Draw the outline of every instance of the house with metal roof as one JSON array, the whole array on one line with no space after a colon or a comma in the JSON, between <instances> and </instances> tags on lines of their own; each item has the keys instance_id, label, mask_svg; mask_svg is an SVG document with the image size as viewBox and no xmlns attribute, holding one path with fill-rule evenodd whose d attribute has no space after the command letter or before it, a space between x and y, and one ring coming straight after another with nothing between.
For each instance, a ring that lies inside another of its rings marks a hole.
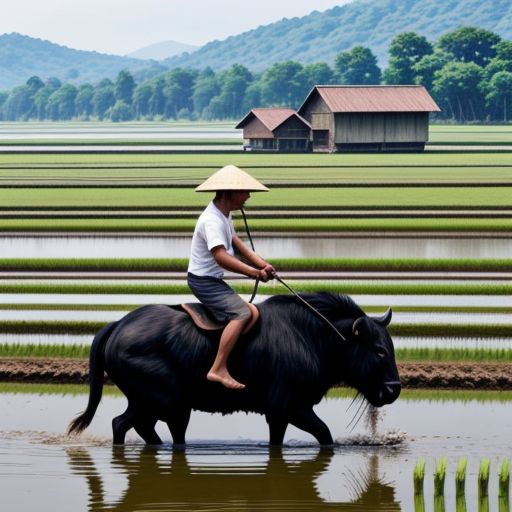
<instances>
[{"instance_id":1,"label":"house with metal roof","mask_svg":"<svg viewBox=\"0 0 512 512\"><path fill-rule=\"evenodd\" d=\"M310 151L311 125L294 110L290 108L254 108L237 124L236 129L243 129L244 150L259 151L270 151L303 152Z\"/></svg>"},{"instance_id":2,"label":"house with metal roof","mask_svg":"<svg viewBox=\"0 0 512 512\"><path fill-rule=\"evenodd\" d=\"M311 147L313 151L422 151L428 139L429 119L430 112L439 112L440 109L424 87L419 85L391 86L324 86L320 85L313 88L298 111L299 115L311 125Z\"/></svg>"}]
</instances>

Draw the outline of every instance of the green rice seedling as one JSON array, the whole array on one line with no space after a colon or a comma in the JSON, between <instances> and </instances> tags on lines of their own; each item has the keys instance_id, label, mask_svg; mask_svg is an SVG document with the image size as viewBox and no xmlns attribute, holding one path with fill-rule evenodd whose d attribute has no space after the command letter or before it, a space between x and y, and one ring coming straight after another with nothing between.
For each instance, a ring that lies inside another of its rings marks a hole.
<instances>
[{"instance_id":1,"label":"green rice seedling","mask_svg":"<svg viewBox=\"0 0 512 512\"><path fill-rule=\"evenodd\" d=\"M456 469L455 476L455 484L456 496L464 496L465 492L466 475L467 463L467 457L463 457L459 459Z\"/></svg>"},{"instance_id":2,"label":"green rice seedling","mask_svg":"<svg viewBox=\"0 0 512 512\"><path fill-rule=\"evenodd\" d=\"M422 494L415 494L414 497L414 512L425 512L425 504L424 495Z\"/></svg>"},{"instance_id":3,"label":"green rice seedling","mask_svg":"<svg viewBox=\"0 0 512 512\"><path fill-rule=\"evenodd\" d=\"M435 495L434 498L434 512L445 512L445 499L444 494L440 495Z\"/></svg>"},{"instance_id":4,"label":"green rice seedling","mask_svg":"<svg viewBox=\"0 0 512 512\"><path fill-rule=\"evenodd\" d=\"M446 472L446 457L442 457L440 461L437 462L434 474L434 496L444 496L444 491Z\"/></svg>"},{"instance_id":5,"label":"green rice seedling","mask_svg":"<svg viewBox=\"0 0 512 512\"><path fill-rule=\"evenodd\" d=\"M90 345L80 344L35 344L13 343L0 343L0 357L17 357L24 358L28 357L51 358L60 358L83 359L88 358L90 349Z\"/></svg>"},{"instance_id":6,"label":"green rice seedling","mask_svg":"<svg viewBox=\"0 0 512 512\"><path fill-rule=\"evenodd\" d=\"M467 467L467 457L461 457L458 461L455 474L456 492L460 494L465 492L465 488L466 477Z\"/></svg>"},{"instance_id":7,"label":"green rice seedling","mask_svg":"<svg viewBox=\"0 0 512 512\"><path fill-rule=\"evenodd\" d=\"M456 495L455 502L455 512L467 512L465 495L463 494L461 495Z\"/></svg>"},{"instance_id":8,"label":"green rice seedling","mask_svg":"<svg viewBox=\"0 0 512 512\"><path fill-rule=\"evenodd\" d=\"M509 459L504 459L500 469L499 476L499 495L500 499L502 498L508 502L509 498L510 476L510 463Z\"/></svg>"},{"instance_id":9,"label":"green rice seedling","mask_svg":"<svg viewBox=\"0 0 512 512\"><path fill-rule=\"evenodd\" d=\"M488 490L490 467L490 460L487 458L483 458L480 463L478 477L478 493L479 497L488 497Z\"/></svg>"},{"instance_id":10,"label":"green rice seedling","mask_svg":"<svg viewBox=\"0 0 512 512\"><path fill-rule=\"evenodd\" d=\"M423 458L418 459L414 468L413 474L414 490L414 495L423 495L423 491L425 472L425 459Z\"/></svg>"}]
</instances>

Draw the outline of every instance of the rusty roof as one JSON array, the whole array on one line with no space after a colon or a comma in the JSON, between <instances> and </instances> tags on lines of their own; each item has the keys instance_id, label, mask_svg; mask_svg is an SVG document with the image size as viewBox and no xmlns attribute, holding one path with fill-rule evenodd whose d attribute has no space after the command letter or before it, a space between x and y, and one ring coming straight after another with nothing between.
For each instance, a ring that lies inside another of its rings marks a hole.
<instances>
[{"instance_id":1,"label":"rusty roof","mask_svg":"<svg viewBox=\"0 0 512 512\"><path fill-rule=\"evenodd\" d=\"M325 102L330 110L334 113L365 112L439 112L439 108L426 89L422 85L390 86L326 86L320 85L314 87L298 111L300 113L310 98L316 91Z\"/></svg>"},{"instance_id":2,"label":"rusty roof","mask_svg":"<svg viewBox=\"0 0 512 512\"><path fill-rule=\"evenodd\" d=\"M265 126L268 130L273 131L291 117L295 116L301 120L305 124L309 127L312 126L294 110L290 108L254 108L237 124L235 128L243 128L243 126L251 116L257 117Z\"/></svg>"}]
</instances>

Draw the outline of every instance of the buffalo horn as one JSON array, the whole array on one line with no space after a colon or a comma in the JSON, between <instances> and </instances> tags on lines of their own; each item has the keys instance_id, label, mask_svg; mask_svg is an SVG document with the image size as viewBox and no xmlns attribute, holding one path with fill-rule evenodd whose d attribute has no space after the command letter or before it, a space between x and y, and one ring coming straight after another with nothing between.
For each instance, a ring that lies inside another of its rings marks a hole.
<instances>
[{"instance_id":1,"label":"buffalo horn","mask_svg":"<svg viewBox=\"0 0 512 512\"><path fill-rule=\"evenodd\" d=\"M375 322L384 327L386 327L390 323L392 316L392 311L391 307L389 307L384 315L380 317L374 318L373 316L372 318Z\"/></svg>"}]
</instances>

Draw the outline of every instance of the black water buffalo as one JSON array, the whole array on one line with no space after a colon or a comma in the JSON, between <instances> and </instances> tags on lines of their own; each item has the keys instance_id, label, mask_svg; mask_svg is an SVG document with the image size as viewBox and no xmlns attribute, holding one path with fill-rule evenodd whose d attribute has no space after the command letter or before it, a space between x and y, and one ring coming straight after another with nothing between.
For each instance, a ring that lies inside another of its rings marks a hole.
<instances>
[{"instance_id":1,"label":"black water buffalo","mask_svg":"<svg viewBox=\"0 0 512 512\"><path fill-rule=\"evenodd\" d=\"M180 306L152 305L141 307L99 331L93 341L90 356L90 394L86 410L70 423L69 432L80 432L90 424L102 395L104 370L128 398L128 406L125 412L113 420L113 443L124 444L126 432L133 427L148 445L162 443L154 428L158 419L167 422L175 444L183 444L191 410L227 413L242 411L264 414L270 430L270 444L281 445L287 426L291 424L311 434L323 445L333 444L330 430L314 413L313 408L333 385L342 383L354 388L376 407L396 401L401 388L394 355L393 343L386 329L391 319L391 309L381 318L369 318L349 297L323 293L301 295L341 332L345 341L325 322L292 296L275 296L259 304L260 320L253 329L239 340L228 361L232 376L247 386L244 390L230 390L217 383L207 381L206 376L215 356L219 339L219 331L200 331Z\"/></svg>"}]
</instances>

